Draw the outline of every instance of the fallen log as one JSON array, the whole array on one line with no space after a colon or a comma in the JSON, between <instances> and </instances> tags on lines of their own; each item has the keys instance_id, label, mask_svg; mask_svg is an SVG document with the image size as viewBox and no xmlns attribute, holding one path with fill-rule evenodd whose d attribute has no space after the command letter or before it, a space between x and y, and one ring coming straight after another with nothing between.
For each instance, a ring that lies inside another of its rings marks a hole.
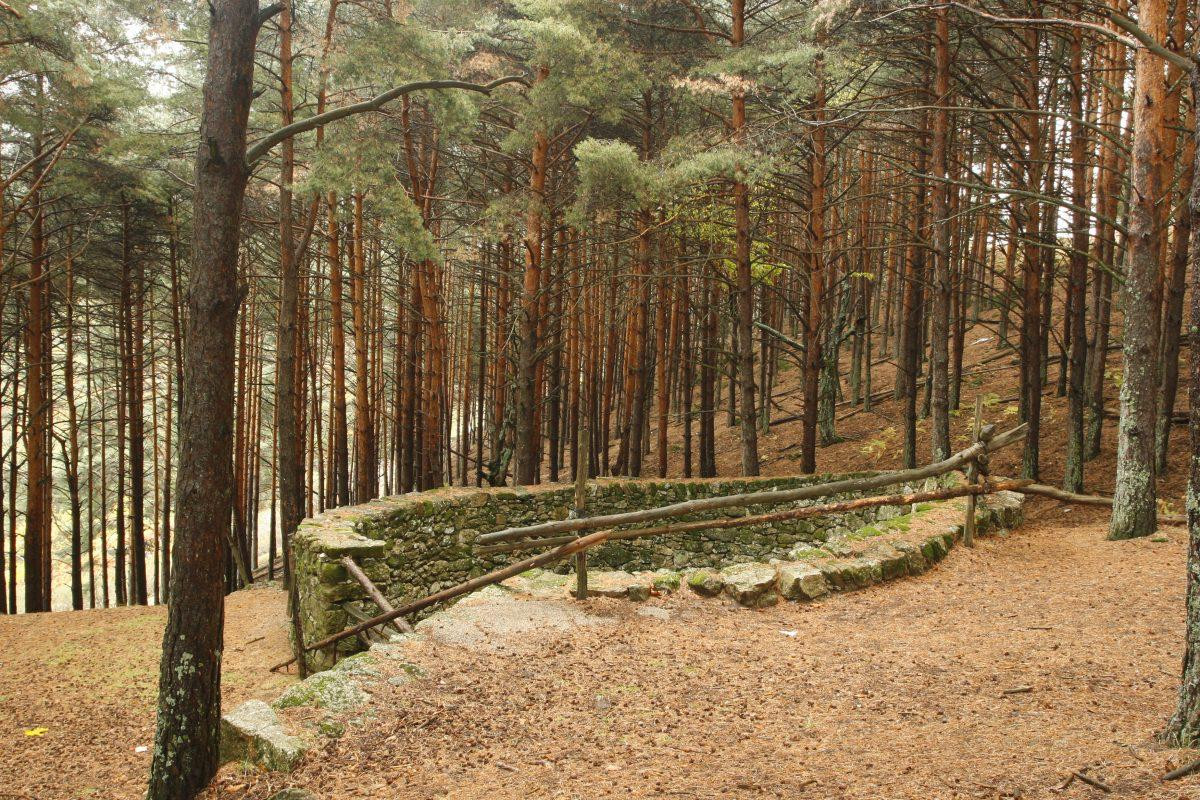
<instances>
[{"instance_id":1,"label":"fallen log","mask_svg":"<svg viewBox=\"0 0 1200 800\"><path fill-rule=\"evenodd\" d=\"M272 572L278 573L282 573L283 569L283 560L282 555L276 557L275 561L264 563L252 571L252 575L255 581L262 581L267 579Z\"/></svg>"},{"instance_id":2,"label":"fallen log","mask_svg":"<svg viewBox=\"0 0 1200 800\"><path fill-rule=\"evenodd\" d=\"M610 531L600 531L571 541L549 552L523 560L420 599L405 604L388 612L378 615L311 644L302 646L301 652L310 652L328 647L340 641L401 617L501 581L525 571L564 559L587 548L604 542L610 537ZM271 667L272 672L288 666L297 660L295 656Z\"/></svg>"},{"instance_id":3,"label":"fallen log","mask_svg":"<svg viewBox=\"0 0 1200 800\"><path fill-rule=\"evenodd\" d=\"M1097 495L1088 495L1073 493L1048 485L1036 483L1031 483L1015 490L1022 493L1049 497L1065 503L1109 507L1113 505L1113 499ZM1159 523L1174 525L1187 525L1187 515L1167 514L1161 513L1156 516Z\"/></svg>"},{"instance_id":4,"label":"fallen log","mask_svg":"<svg viewBox=\"0 0 1200 800\"><path fill-rule=\"evenodd\" d=\"M862 492L897 484L932 478L961 468L981 455L1000 449L1023 439L1027 431L1027 424L1023 423L1017 427L994 436L989 442L978 442L942 461L922 467L783 490L765 491L692 500L651 509L595 516L582 519L566 519L507 529L481 535L476 542L482 546L532 537L545 537L555 534L614 527L728 508L756 505L773 505L852 492Z\"/></svg>"},{"instance_id":5,"label":"fallen log","mask_svg":"<svg viewBox=\"0 0 1200 800\"><path fill-rule=\"evenodd\" d=\"M609 540L622 540L683 533L701 530L734 528L850 512L858 509L889 505L900 506L966 496L975 496L1005 490L1016 490L1033 482L1021 479L988 482L977 484L965 484L944 489L862 498L765 514L730 519L704 520L611 532ZM503 553L561 544L576 540L571 536L523 540L476 548L479 554Z\"/></svg>"},{"instance_id":6,"label":"fallen log","mask_svg":"<svg viewBox=\"0 0 1200 800\"><path fill-rule=\"evenodd\" d=\"M363 588L374 603L385 613L394 611L394 607L390 603L350 556L343 556L340 561L350 574ZM401 633L412 633L413 629L405 619L399 618L390 623L394 629Z\"/></svg>"},{"instance_id":7,"label":"fallen log","mask_svg":"<svg viewBox=\"0 0 1200 800\"><path fill-rule=\"evenodd\" d=\"M1170 421L1172 425L1189 425L1190 417L1189 411L1173 411ZM1102 415L1103 419L1115 420L1119 420L1119 410L1108 408L1103 408Z\"/></svg>"}]
</instances>

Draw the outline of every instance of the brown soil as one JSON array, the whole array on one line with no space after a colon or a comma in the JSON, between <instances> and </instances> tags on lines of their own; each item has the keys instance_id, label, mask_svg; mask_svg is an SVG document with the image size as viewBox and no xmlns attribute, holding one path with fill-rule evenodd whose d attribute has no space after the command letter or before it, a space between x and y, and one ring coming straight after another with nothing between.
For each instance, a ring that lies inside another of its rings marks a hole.
<instances>
[{"instance_id":1,"label":"brown soil","mask_svg":"<svg viewBox=\"0 0 1200 800\"><path fill-rule=\"evenodd\" d=\"M0 617L0 798L135 798L144 796L154 735L155 703L165 606ZM271 674L266 667L290 652L285 621L286 594L276 589L258 588L233 594L226 601L223 701L226 708L252 698L274 699L293 678Z\"/></svg>"}]
</instances>

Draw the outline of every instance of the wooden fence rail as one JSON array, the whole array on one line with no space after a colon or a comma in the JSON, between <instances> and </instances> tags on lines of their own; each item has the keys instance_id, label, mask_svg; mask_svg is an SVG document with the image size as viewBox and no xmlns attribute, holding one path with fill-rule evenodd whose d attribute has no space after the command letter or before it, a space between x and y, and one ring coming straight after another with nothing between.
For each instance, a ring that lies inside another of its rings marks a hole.
<instances>
[{"instance_id":1,"label":"wooden fence rail","mask_svg":"<svg viewBox=\"0 0 1200 800\"><path fill-rule=\"evenodd\" d=\"M1022 424L1012 429L992 436L989 441L979 441L944 460L927 466L783 490L763 491L691 500L651 509L581 518L572 518L507 529L481 535L477 541L481 546L530 538L547 537L556 534L617 527L624 525L653 521L714 510L755 505L773 505L846 493L867 491L893 485L932 478L962 468L978 458L1022 440L1027 433L1027 423Z\"/></svg>"}]
</instances>

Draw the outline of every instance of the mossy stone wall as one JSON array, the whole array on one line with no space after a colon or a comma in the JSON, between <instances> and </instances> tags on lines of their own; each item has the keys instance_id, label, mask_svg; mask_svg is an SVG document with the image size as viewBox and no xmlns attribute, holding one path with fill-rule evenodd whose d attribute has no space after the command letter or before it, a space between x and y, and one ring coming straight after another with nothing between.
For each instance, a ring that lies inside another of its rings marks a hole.
<instances>
[{"instance_id":1,"label":"mossy stone wall","mask_svg":"<svg viewBox=\"0 0 1200 800\"><path fill-rule=\"evenodd\" d=\"M302 628L307 643L343 630L358 615L379 613L339 561L350 554L388 599L397 605L457 584L531 553L480 556L473 551L478 535L511 526L566 518L573 501L573 488L567 484L531 487L472 489L449 488L381 499L365 504L332 510L302 523L294 539ZM603 569L635 570L713 567L784 557L797 544L823 542L832 534L853 531L881 517L896 516L900 509L883 507L830 516L727 529L711 529L648 539L618 540L589 551L589 563ZM691 480L598 480L589 485L588 513L599 514L653 508L691 499L767 490L782 490L872 473L775 478ZM839 495L812 501L717 511L678 519L687 520L743 516L850 499L855 495ZM333 660L333 653L312 654L313 669L327 668ZM342 654L362 649L354 638L341 642Z\"/></svg>"}]
</instances>

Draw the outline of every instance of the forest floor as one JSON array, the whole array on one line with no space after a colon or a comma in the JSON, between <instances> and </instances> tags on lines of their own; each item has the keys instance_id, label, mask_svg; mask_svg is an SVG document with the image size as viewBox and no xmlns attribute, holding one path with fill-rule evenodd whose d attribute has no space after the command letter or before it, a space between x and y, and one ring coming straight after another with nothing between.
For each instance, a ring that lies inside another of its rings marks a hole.
<instances>
[{"instance_id":1,"label":"forest floor","mask_svg":"<svg viewBox=\"0 0 1200 800\"><path fill-rule=\"evenodd\" d=\"M1109 543L1104 511L1035 500L1027 505L1025 526L1007 536L988 537L973 551L958 546L938 568L917 577L815 602L750 611L683 593L650 602L667 612L647 617L627 602L598 598L586 601L587 610L617 623L529 635L501 651L440 644L426 680L385 689L389 703L373 704L375 716L322 745L293 776L249 775L234 766L223 771L209 797L257 800L284 786L305 786L322 798L508 798L711 797L914 798L1089 798L1102 793L1078 780L1059 792L1074 769L1110 784L1114 797L1178 800L1200 798L1200 775L1167 785L1159 776L1197 754L1163 749L1154 741L1174 707L1182 645L1185 530L1166 527L1152 539ZM0 798L140 797L148 769L163 610L152 608L68 613L0 620ZM287 650L282 593L258 588L228 598L225 704L277 696L286 678L265 670ZM869 412L841 407L838 431L847 440L818 451L821 472L899 466L899 407L888 398ZM975 393L986 395L985 420L1008 428L1015 420L1015 371L1007 358L980 364L996 351L970 335L962 414L954 419L954 447L966 444ZM1061 474L1066 401L1049 391L1043 413L1043 481L1056 484ZM775 426L761 442L765 475L797 472L799 422ZM1173 511L1182 510L1186 428L1176 427L1171 471L1159 490ZM1105 424L1103 453L1086 467L1090 492L1111 490L1115 424ZM736 431L718 424L720 473L738 473ZM793 370L781 374L778 417L799 410ZM1016 447L993 459L993 474L1015 475L1019 453ZM875 371L876 387L890 386L890 367ZM671 447L672 474L678 474L679 449Z\"/></svg>"},{"instance_id":2,"label":"forest floor","mask_svg":"<svg viewBox=\"0 0 1200 800\"><path fill-rule=\"evenodd\" d=\"M144 798L154 734L159 661L167 608L163 605L0 617L0 800L58 800L62 798ZM287 595L277 588L261 587L238 592L227 597L223 681L223 706L228 709L248 699L272 700L296 678L269 672L267 666L290 653L285 612Z\"/></svg>"},{"instance_id":3,"label":"forest floor","mask_svg":"<svg viewBox=\"0 0 1200 800\"><path fill-rule=\"evenodd\" d=\"M1159 776L1193 755L1159 748L1154 739L1172 710L1178 681L1185 532L1174 528L1151 540L1106 542L1103 515L1039 502L1029 509L1030 524L1007 536L986 537L973 551L958 546L939 567L925 575L809 604L786 603L757 612L684 593L650 601L668 614L649 618L624 600L586 600L587 610L615 622L525 636L500 650L440 644L422 663L429 679L382 689L372 706L377 713L313 753L294 775L268 777L228 767L208 797L262 799L287 785L309 788L320 798L732 798L768 797L881 800L944 798L1091 798L1101 793L1078 781L1058 792L1073 770L1082 770L1111 786L1115 797L1192 800L1200 795L1200 776L1165 785Z\"/></svg>"}]
</instances>

